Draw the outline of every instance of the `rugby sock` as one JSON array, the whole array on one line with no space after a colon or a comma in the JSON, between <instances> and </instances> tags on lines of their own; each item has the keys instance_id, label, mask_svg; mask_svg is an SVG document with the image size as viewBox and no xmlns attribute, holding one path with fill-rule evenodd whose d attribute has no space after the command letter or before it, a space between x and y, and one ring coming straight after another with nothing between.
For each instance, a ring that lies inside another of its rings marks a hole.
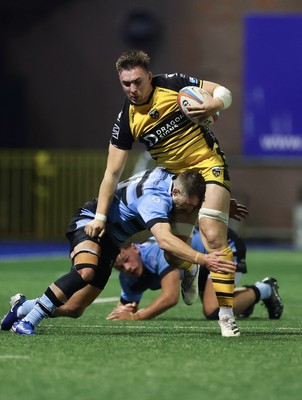
<instances>
[{"instance_id":1,"label":"rugby sock","mask_svg":"<svg viewBox=\"0 0 302 400\"><path fill-rule=\"evenodd\" d=\"M27 300L18 308L17 313L17 317L20 318L21 318L28 314L34 307L36 303L39 298L34 298L36 299Z\"/></svg>"},{"instance_id":2,"label":"rugby sock","mask_svg":"<svg viewBox=\"0 0 302 400\"><path fill-rule=\"evenodd\" d=\"M271 286L265 283L261 282L256 282L255 285L258 289L260 293L260 299L266 299L270 297L272 292Z\"/></svg>"},{"instance_id":3,"label":"rugby sock","mask_svg":"<svg viewBox=\"0 0 302 400\"><path fill-rule=\"evenodd\" d=\"M195 276L198 270L199 266L200 265L194 264L190 264L190 265L189 269L184 270L187 272L185 273L188 273L190 275Z\"/></svg>"},{"instance_id":4,"label":"rugby sock","mask_svg":"<svg viewBox=\"0 0 302 400\"><path fill-rule=\"evenodd\" d=\"M187 261L185 261L180 264L176 266L178 267L176 268L181 269L187 272L190 272L190 274L195 275L196 271L196 269L199 267L195 264L191 263Z\"/></svg>"},{"instance_id":5,"label":"rugby sock","mask_svg":"<svg viewBox=\"0 0 302 400\"><path fill-rule=\"evenodd\" d=\"M219 310L218 315L219 319L223 318L225 316L234 316L234 314L233 309L229 307L230 308L226 308L222 307Z\"/></svg>"},{"instance_id":6,"label":"rugby sock","mask_svg":"<svg viewBox=\"0 0 302 400\"><path fill-rule=\"evenodd\" d=\"M52 293L51 297L55 296L49 287L44 294L42 296L37 302L34 307L22 320L25 321L29 322L34 326L36 327L43 319L48 318L50 314L54 312L59 306L63 304L57 299L55 299L56 305L50 299L46 294L47 293L48 294Z\"/></svg>"},{"instance_id":7,"label":"rugby sock","mask_svg":"<svg viewBox=\"0 0 302 400\"><path fill-rule=\"evenodd\" d=\"M222 274L210 271L210 275L213 283L214 290L216 294L217 300L220 308L231 309L224 312L228 314L232 313L233 303L234 282L235 278L235 273ZM221 250L227 254L222 258L233 261L233 254L231 249L228 245L227 249Z\"/></svg>"}]
</instances>

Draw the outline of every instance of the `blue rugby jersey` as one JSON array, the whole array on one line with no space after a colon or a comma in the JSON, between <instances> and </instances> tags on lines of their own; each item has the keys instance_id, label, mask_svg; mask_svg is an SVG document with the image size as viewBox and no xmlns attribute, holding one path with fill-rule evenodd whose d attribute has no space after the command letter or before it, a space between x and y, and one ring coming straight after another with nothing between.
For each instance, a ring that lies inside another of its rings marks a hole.
<instances>
[{"instance_id":1,"label":"blue rugby jersey","mask_svg":"<svg viewBox=\"0 0 302 400\"><path fill-rule=\"evenodd\" d=\"M153 290L157 290L161 288L161 278L166 274L173 269L167 262L164 256L164 252L159 247L154 237L152 237L142 244L136 244L140 251L143 267L143 274L139 277L122 273L119 274L119 278L121 286L121 292L120 296L123 303L139 302L147 289ZM243 240L230 228L228 230L228 242L233 252L235 259L238 264L238 272L245 273L247 272L245 260L246 250ZM191 246L193 249L202 253L207 253L200 235L199 231L196 227L193 232ZM209 272L205 266L201 265L200 267L199 282L200 288L204 288L206 282L207 276ZM181 276L183 276L183 271L181 270Z\"/></svg>"},{"instance_id":2,"label":"blue rugby jersey","mask_svg":"<svg viewBox=\"0 0 302 400\"><path fill-rule=\"evenodd\" d=\"M131 236L144 230L149 230L155 224L161 222L169 222L169 214L172 210L173 204L171 193L174 174L168 173L166 168L158 167L153 169L141 172L119 183L107 217L106 233L112 240L115 245L119 246L127 240ZM70 223L68 228L68 232L72 232L78 229L83 229L88 222L94 219L97 205L97 199L94 199L84 204L75 214Z\"/></svg>"},{"instance_id":3,"label":"blue rugby jersey","mask_svg":"<svg viewBox=\"0 0 302 400\"><path fill-rule=\"evenodd\" d=\"M159 248L158 243L154 240L149 240L141 244L135 244L139 249L142 258L143 270L143 274L139 277L122 273L119 274L119 278L121 286L121 292L120 296L123 303L139 302L144 292L148 289L153 290L157 290L161 288L161 278L173 269L167 262L164 256L164 252Z\"/></svg>"},{"instance_id":4,"label":"blue rugby jersey","mask_svg":"<svg viewBox=\"0 0 302 400\"><path fill-rule=\"evenodd\" d=\"M141 172L134 175L128 179L119 183L112 203L108 214L107 225L107 232L117 245L121 244L134 234L147 229L150 230L154 224L161 222L169 222L169 214L173 207L172 196L171 198L172 183L174 175L167 172L166 168L158 167L153 169Z\"/></svg>"}]
</instances>

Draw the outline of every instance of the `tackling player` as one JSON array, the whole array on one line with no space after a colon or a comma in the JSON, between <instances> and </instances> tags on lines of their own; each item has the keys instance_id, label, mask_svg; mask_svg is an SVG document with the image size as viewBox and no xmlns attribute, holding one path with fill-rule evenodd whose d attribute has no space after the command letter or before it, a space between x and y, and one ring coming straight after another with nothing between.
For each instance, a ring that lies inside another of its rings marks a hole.
<instances>
[{"instance_id":1,"label":"tackling player","mask_svg":"<svg viewBox=\"0 0 302 400\"><path fill-rule=\"evenodd\" d=\"M194 263L203 263L211 270L228 274L236 270L235 263L224 259L224 252L205 254L196 251L172 233L174 223L178 224L179 217L192 222L192 228L205 194L205 181L198 172L190 171L184 172L176 176L159 167L135 175L119 184L110 208L107 221L107 232L100 237L92 237L86 233L85 226L96 217L97 199L88 202L76 212L69 225L67 232L67 236L70 242L70 257L72 261L72 267L69 273L61 277L49 286L32 310L20 321L16 321L18 304L15 304L2 321L1 326L2 331L12 329L14 333L31 335L35 333L35 327L44 319L51 315L56 309L62 307L71 297L77 302L77 292L82 302L87 306L102 292L110 276L113 263L123 243L133 235L146 229L150 230L163 250L183 260L182 269L191 268Z\"/></svg>"}]
</instances>

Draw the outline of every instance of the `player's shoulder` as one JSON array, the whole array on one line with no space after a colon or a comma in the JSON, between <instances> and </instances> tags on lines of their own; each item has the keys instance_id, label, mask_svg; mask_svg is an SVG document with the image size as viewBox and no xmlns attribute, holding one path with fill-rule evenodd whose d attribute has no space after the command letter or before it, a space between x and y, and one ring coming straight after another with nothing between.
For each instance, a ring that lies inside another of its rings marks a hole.
<instances>
[{"instance_id":1,"label":"player's shoulder","mask_svg":"<svg viewBox=\"0 0 302 400\"><path fill-rule=\"evenodd\" d=\"M160 261L161 255L162 250L160 248L155 238L151 237L147 239L147 240L140 244L138 246L142 259L144 266L151 271L155 271Z\"/></svg>"},{"instance_id":2,"label":"player's shoulder","mask_svg":"<svg viewBox=\"0 0 302 400\"><path fill-rule=\"evenodd\" d=\"M154 76L152 80L152 83L154 87L158 87L170 89L179 91L182 87L190 85L194 85L198 86L200 85L200 81L199 79L182 73L175 72L173 73L167 73L155 75Z\"/></svg>"},{"instance_id":3,"label":"player's shoulder","mask_svg":"<svg viewBox=\"0 0 302 400\"><path fill-rule=\"evenodd\" d=\"M156 167L141 172L135 175L136 176L142 176L142 180L144 181L145 185L151 184L152 187L155 187L160 186L161 181L162 182L166 182L168 185L174 179L175 175L167 170L165 167L160 166L156 166Z\"/></svg>"}]
</instances>

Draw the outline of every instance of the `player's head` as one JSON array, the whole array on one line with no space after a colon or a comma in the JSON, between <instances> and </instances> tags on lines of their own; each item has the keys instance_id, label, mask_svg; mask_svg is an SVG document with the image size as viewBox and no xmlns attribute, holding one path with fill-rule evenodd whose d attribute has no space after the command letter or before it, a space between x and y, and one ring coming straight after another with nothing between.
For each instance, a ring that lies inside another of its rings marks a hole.
<instances>
[{"instance_id":1,"label":"player's head","mask_svg":"<svg viewBox=\"0 0 302 400\"><path fill-rule=\"evenodd\" d=\"M152 84L152 74L149 70L149 65L150 59L148 55L141 50L130 50L123 53L116 62L116 68L118 72L120 82L123 90L129 99L131 103L139 105L140 104L144 104L148 99L153 89Z\"/></svg>"},{"instance_id":2,"label":"player's head","mask_svg":"<svg viewBox=\"0 0 302 400\"><path fill-rule=\"evenodd\" d=\"M190 213L194 213L198 211L205 197L206 185L205 180L199 172L195 171L187 171L180 174L174 179L172 192L172 196L175 210Z\"/></svg>"},{"instance_id":3,"label":"player's head","mask_svg":"<svg viewBox=\"0 0 302 400\"><path fill-rule=\"evenodd\" d=\"M143 271L142 260L139 249L133 242L131 244L121 248L119 255L118 255L114 264L114 268L121 272L129 275L133 275L137 277L141 275Z\"/></svg>"},{"instance_id":4,"label":"player's head","mask_svg":"<svg viewBox=\"0 0 302 400\"><path fill-rule=\"evenodd\" d=\"M147 53L141 50L129 50L124 52L123 52L116 62L116 68L119 75L123 70L127 70L129 71L137 67L144 69L148 73L149 69L150 58Z\"/></svg>"}]
</instances>

